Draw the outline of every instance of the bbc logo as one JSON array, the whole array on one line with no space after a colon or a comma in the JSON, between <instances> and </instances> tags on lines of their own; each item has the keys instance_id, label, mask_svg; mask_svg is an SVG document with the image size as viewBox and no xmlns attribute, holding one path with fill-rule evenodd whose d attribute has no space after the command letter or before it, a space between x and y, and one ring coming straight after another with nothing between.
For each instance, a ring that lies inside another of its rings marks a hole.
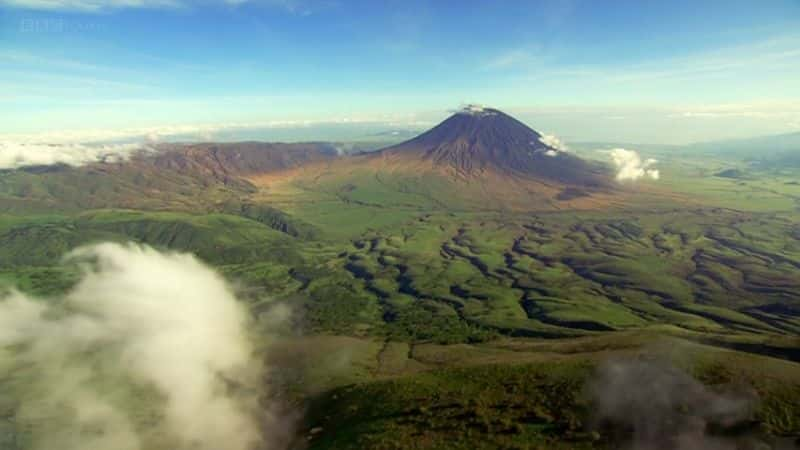
<instances>
[{"instance_id":1,"label":"bbc logo","mask_svg":"<svg viewBox=\"0 0 800 450\"><path fill-rule=\"evenodd\" d=\"M30 19L20 20L20 31L24 33L49 33L84 32L101 31L107 27L101 23L91 22L81 22L67 21L61 18L48 18Z\"/></svg>"},{"instance_id":2,"label":"bbc logo","mask_svg":"<svg viewBox=\"0 0 800 450\"><path fill-rule=\"evenodd\" d=\"M22 19L20 22L20 31L26 33L60 33L65 31L65 24L63 19Z\"/></svg>"}]
</instances>

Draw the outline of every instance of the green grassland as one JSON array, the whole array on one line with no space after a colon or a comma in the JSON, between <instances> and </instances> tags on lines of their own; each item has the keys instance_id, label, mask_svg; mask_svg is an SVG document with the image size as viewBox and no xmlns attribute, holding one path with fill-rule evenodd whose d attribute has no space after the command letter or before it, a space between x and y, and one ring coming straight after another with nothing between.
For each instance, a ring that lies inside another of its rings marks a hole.
<instances>
[{"instance_id":1,"label":"green grassland","mask_svg":"<svg viewBox=\"0 0 800 450\"><path fill-rule=\"evenodd\" d=\"M714 176L734 163L660 154L662 181L645 185L684 194L693 201L683 203L649 194L627 208L587 211L477 211L447 186L425 181L355 174L347 181L295 182L290 193L253 192L252 187L186 184L179 193L130 204L118 200L152 182L130 178L110 187L97 180L92 203L60 205L70 175L18 173L0 180L0 283L40 295L63 293L78 277L77 269L61 259L73 248L99 241L135 241L160 248L193 253L233 280L257 316L266 297L289 303L295 312L295 334L269 353L285 371L275 381L308 411L298 436L312 448L618 448L621 436L615 431L593 429L585 385L602 361L673 347L666 357L711 386L740 382L756 388L762 400L754 418L759 434L772 439L800 436L800 208L800 186L791 183L800 172L763 172L746 170L747 180ZM9 370L0 383L6 394L24 379L24 371ZM13 400L3 406L4 428L16 417ZM21 441L7 445L0 436L1 448L30 448ZM167 179L152 188L176 192ZM68 196L79 200L88 180ZM24 192L38 200L21 201Z\"/></svg>"},{"instance_id":2,"label":"green grassland","mask_svg":"<svg viewBox=\"0 0 800 450\"><path fill-rule=\"evenodd\" d=\"M601 361L624 354L635 360L653 358L646 352L621 348L634 342L648 341L647 336L600 337L592 342L539 344L535 352L515 351L493 348L473 348L472 353L482 353L479 365L469 365L471 353L463 352L458 357L462 363L457 367L439 367L411 376L402 376L365 384L351 384L329 391L315 400L307 417L306 431L318 426L323 432L311 435L312 448L543 448L565 448L604 449L619 448L624 438L610 430L597 428L593 423L592 400L586 386ZM753 417L760 434L785 437L797 426L797 404L789 399L798 395L798 364L723 351L675 340L661 343L673 348L672 361L709 385L719 386L737 383L756 387L763 401ZM440 347L434 354L447 356L454 350ZM429 353L421 356L414 356L427 361L436 357ZM742 442L738 448L749 448Z\"/></svg>"}]
</instances>

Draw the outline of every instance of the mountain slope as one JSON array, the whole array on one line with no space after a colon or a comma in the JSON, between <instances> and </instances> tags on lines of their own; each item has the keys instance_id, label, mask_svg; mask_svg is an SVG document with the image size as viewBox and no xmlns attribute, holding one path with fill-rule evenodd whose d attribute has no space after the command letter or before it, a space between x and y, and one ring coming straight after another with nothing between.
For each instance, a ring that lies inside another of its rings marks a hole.
<instances>
[{"instance_id":1,"label":"mountain slope","mask_svg":"<svg viewBox=\"0 0 800 450\"><path fill-rule=\"evenodd\" d=\"M244 176L284 171L315 161L326 161L338 156L333 145L319 143L295 144L244 142L240 143L161 144L154 152L144 152L134 155L129 161L113 162L99 162L80 167L60 166L36 167L5 171L0 179L0 212L27 211L75 210L97 208L121 208L158 210L207 211L213 209L215 204L231 199L237 199L252 193L254 189Z\"/></svg>"},{"instance_id":2,"label":"mountain slope","mask_svg":"<svg viewBox=\"0 0 800 450\"><path fill-rule=\"evenodd\" d=\"M434 166L451 170L462 178L474 178L491 171L505 175L596 188L609 186L607 174L602 168L551 146L544 142L542 135L510 116L496 109L469 107L456 113L435 127L415 138L383 150L373 156L390 160L416 159L431 162Z\"/></svg>"},{"instance_id":3,"label":"mountain slope","mask_svg":"<svg viewBox=\"0 0 800 450\"><path fill-rule=\"evenodd\" d=\"M239 142L235 143L210 143L163 145L159 154L145 160L158 169L167 169L202 176L210 176L222 180L256 174L268 173L292 169L308 163L330 160L338 156L338 152L333 145L325 143L298 143L294 144L253 142Z\"/></svg>"},{"instance_id":4,"label":"mountain slope","mask_svg":"<svg viewBox=\"0 0 800 450\"><path fill-rule=\"evenodd\" d=\"M428 131L407 141L371 153L314 162L290 170L268 174L250 175L246 178L263 191L266 199L281 197L286 204L298 202L298 192L305 193L308 202L322 195L350 204L418 209L546 211L564 209L603 209L616 205L625 205L629 194L615 184L608 169L600 164L583 160L569 152L548 145L549 140L523 123L496 109L470 107L456 113Z\"/></svg>"}]
</instances>

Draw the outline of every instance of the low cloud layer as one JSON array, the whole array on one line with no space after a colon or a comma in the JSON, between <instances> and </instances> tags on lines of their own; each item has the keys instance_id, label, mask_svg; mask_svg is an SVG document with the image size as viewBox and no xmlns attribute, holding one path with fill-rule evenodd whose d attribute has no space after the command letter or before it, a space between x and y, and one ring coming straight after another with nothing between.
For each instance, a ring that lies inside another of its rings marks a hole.
<instances>
[{"instance_id":1,"label":"low cloud layer","mask_svg":"<svg viewBox=\"0 0 800 450\"><path fill-rule=\"evenodd\" d=\"M137 144L94 145L82 144L47 144L8 142L0 142L0 169L15 169L25 167L63 164L73 166L79 166L95 162L114 162L127 160L131 155L141 151L148 151L149 147Z\"/></svg>"},{"instance_id":2,"label":"low cloud layer","mask_svg":"<svg viewBox=\"0 0 800 450\"><path fill-rule=\"evenodd\" d=\"M616 148L609 151L614 164L617 169L616 179L619 181L635 181L644 178L656 180L660 179L660 171L652 167L658 161L650 158L643 161L639 154L633 150L628 150L621 148Z\"/></svg>"},{"instance_id":3,"label":"low cloud layer","mask_svg":"<svg viewBox=\"0 0 800 450\"><path fill-rule=\"evenodd\" d=\"M558 151L568 151L568 148L557 136L544 134L539 137L539 141L543 144L554 149Z\"/></svg>"},{"instance_id":4,"label":"low cloud layer","mask_svg":"<svg viewBox=\"0 0 800 450\"><path fill-rule=\"evenodd\" d=\"M95 129L72 129L54 130L31 133L0 133L0 143L26 145L111 144L151 143L161 141L184 141L213 140L243 133L252 133L260 131L292 131L322 129L330 127L351 127L362 128L367 127L382 131L384 128L411 127L415 128L432 126L435 122L416 119L414 114L394 114L381 116L346 116L312 120L293 120L289 119L252 122L227 122L163 125L146 127ZM143 107L141 102L133 105L122 103L119 107ZM156 108L164 105L156 103L145 105Z\"/></svg>"},{"instance_id":5,"label":"low cloud layer","mask_svg":"<svg viewBox=\"0 0 800 450\"><path fill-rule=\"evenodd\" d=\"M188 254L161 253L147 247L106 243L81 249L69 256L86 268L81 281L61 299L35 299L15 291L0 296L0 346L13 353L14 362L25 374L25 384L15 390L20 404L14 415L16 424L34 423L33 448L75 450L141 450L151 448L168 448L178 450L244 450L276 448L268 442L269 418L264 405L258 405L264 373L257 362L248 336L249 316L222 277Z\"/></svg>"},{"instance_id":6,"label":"low cloud layer","mask_svg":"<svg viewBox=\"0 0 800 450\"><path fill-rule=\"evenodd\" d=\"M746 425L753 416L757 398L754 392L740 388L729 387L712 390L681 370L666 363L643 359L610 361L601 368L590 386L597 421L599 426L608 425L632 432L627 448L634 450L737 450L745 441L754 444L758 443L756 436L746 432ZM744 448L763 448L753 445Z\"/></svg>"}]
</instances>

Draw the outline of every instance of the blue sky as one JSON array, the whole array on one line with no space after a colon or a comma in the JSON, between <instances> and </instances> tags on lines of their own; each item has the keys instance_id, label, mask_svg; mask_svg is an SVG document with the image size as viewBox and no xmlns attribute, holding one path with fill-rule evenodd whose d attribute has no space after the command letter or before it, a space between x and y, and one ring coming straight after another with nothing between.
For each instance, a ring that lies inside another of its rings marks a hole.
<instances>
[{"instance_id":1,"label":"blue sky","mask_svg":"<svg viewBox=\"0 0 800 450\"><path fill-rule=\"evenodd\" d=\"M536 128L578 140L671 143L800 131L800 0L648 1L581 1L577 0L513 1L181 0L0 0L0 135L9 138L24 136L113 136L146 131L159 134L196 132L208 137L227 129L303 127L307 129L327 122L422 128L445 117L448 110L466 102L484 103L514 113Z\"/></svg>"}]
</instances>

